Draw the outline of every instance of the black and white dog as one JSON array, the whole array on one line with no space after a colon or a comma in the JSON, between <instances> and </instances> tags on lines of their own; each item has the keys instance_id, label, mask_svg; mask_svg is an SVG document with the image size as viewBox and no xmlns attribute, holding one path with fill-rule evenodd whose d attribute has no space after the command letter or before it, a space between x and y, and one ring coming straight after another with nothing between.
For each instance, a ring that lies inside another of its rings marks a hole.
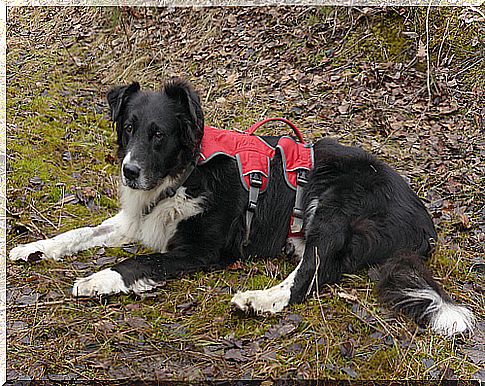
<instances>
[{"instance_id":1,"label":"black and white dog","mask_svg":"<svg viewBox=\"0 0 485 386\"><path fill-rule=\"evenodd\" d=\"M260 198L251 228L249 243L245 242L245 216L248 194L241 184L235 160L227 157L217 157L203 165L195 165L204 130L204 119L198 96L188 83L175 79L166 83L160 92L141 91L138 83L111 89L107 96L118 138L118 154L121 161L121 212L97 226L75 229L52 238L18 246L10 251L11 260L29 260L34 257L55 260L95 246L119 246L126 243L139 242L157 253L136 256L75 282L72 293L76 296L89 296L148 291L160 282L183 273L215 267L223 267L236 260L252 256L277 257L285 247L300 258L298 266L282 283L269 289L238 292L232 299L233 306L245 312L276 313L293 303L303 302L307 296L325 284L339 281L343 274L356 272L371 265L379 266L380 277L377 287L381 299L390 306L405 313L421 324L428 324L435 332L448 335L472 329L474 319L471 310L454 303L433 279L423 262L432 249L436 234L432 221L424 206L404 180L388 166L360 149L343 146L328 138L321 139L314 146L315 164L304 192L304 236L288 239L287 235L295 194L284 182L281 155L277 152L271 164L271 173L266 191Z\"/></svg>"}]
</instances>

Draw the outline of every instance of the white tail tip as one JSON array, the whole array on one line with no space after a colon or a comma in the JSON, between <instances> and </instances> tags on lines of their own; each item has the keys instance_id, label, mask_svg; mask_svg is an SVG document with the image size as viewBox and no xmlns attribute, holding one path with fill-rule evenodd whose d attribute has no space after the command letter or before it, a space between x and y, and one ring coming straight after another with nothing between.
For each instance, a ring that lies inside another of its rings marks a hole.
<instances>
[{"instance_id":1,"label":"white tail tip","mask_svg":"<svg viewBox=\"0 0 485 386\"><path fill-rule=\"evenodd\" d=\"M451 336L458 333L472 332L474 324L474 317L472 312L466 307L442 301L437 310L431 318L430 323L432 330L442 335Z\"/></svg>"}]
</instances>

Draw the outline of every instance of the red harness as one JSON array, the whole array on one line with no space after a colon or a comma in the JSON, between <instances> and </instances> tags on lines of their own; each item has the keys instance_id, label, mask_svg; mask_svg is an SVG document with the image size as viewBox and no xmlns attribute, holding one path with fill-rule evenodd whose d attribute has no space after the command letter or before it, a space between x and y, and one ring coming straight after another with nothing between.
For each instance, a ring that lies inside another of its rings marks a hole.
<instances>
[{"instance_id":1,"label":"red harness","mask_svg":"<svg viewBox=\"0 0 485 386\"><path fill-rule=\"evenodd\" d=\"M224 155L236 159L242 183L249 192L249 200L247 212L246 242L249 237L250 226L253 214L257 205L258 194L266 189L270 172L270 162L274 157L277 149L279 149L282 157L284 174L286 182L291 189L296 190L296 199L291 221L289 236L302 236L303 215L301 187L306 183L306 175L313 167L313 148L311 144L305 144L302 135L296 126L288 120L281 118L270 118L257 123L244 132L238 132L218 129L208 126L204 127L204 135L202 140L199 164L205 164L218 155ZM274 148L262 138L253 134L258 128L270 121L282 121L291 127L297 136L300 142L296 142L293 138L287 136L281 137Z\"/></svg>"}]
</instances>

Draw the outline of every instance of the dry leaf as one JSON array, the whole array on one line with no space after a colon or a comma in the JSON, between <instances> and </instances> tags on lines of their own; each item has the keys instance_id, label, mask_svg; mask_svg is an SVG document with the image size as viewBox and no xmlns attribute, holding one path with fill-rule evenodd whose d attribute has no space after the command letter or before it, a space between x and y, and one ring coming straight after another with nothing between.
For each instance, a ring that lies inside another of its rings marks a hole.
<instances>
[{"instance_id":1,"label":"dry leaf","mask_svg":"<svg viewBox=\"0 0 485 386\"><path fill-rule=\"evenodd\" d=\"M356 295L347 293L345 292L337 292L337 296L343 299L348 300L352 302L356 302L358 301L358 297Z\"/></svg>"},{"instance_id":2,"label":"dry leaf","mask_svg":"<svg viewBox=\"0 0 485 386\"><path fill-rule=\"evenodd\" d=\"M422 40L420 38L418 48L416 55L417 58L419 62L423 62L425 60L426 56L426 47Z\"/></svg>"},{"instance_id":3,"label":"dry leaf","mask_svg":"<svg viewBox=\"0 0 485 386\"><path fill-rule=\"evenodd\" d=\"M461 224L464 229L470 229L472 225L471 226L471 222L468 216L464 213L460 213L459 216Z\"/></svg>"}]
</instances>

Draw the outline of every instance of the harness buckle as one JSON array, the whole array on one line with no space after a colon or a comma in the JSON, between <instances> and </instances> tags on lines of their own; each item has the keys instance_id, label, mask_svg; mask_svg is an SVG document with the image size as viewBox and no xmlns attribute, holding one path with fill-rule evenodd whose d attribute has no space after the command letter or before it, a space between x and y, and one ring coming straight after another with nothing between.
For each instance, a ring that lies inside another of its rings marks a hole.
<instances>
[{"instance_id":1,"label":"harness buckle","mask_svg":"<svg viewBox=\"0 0 485 386\"><path fill-rule=\"evenodd\" d=\"M297 177L296 182L297 180L297 185L303 186L307 184L308 182L308 174L307 170L303 169L299 169L297 172Z\"/></svg>"},{"instance_id":2,"label":"harness buckle","mask_svg":"<svg viewBox=\"0 0 485 386\"><path fill-rule=\"evenodd\" d=\"M250 186L253 187L260 189L262 187L263 183L262 177L261 173L255 172L254 172L250 174Z\"/></svg>"},{"instance_id":3,"label":"harness buckle","mask_svg":"<svg viewBox=\"0 0 485 386\"><path fill-rule=\"evenodd\" d=\"M247 209L247 211L249 211L253 213L255 212L257 206L257 202L251 201L249 201Z\"/></svg>"},{"instance_id":4,"label":"harness buckle","mask_svg":"<svg viewBox=\"0 0 485 386\"><path fill-rule=\"evenodd\" d=\"M295 207L293 210L293 216L297 218L302 219L304 214L303 210L299 208Z\"/></svg>"}]
</instances>

